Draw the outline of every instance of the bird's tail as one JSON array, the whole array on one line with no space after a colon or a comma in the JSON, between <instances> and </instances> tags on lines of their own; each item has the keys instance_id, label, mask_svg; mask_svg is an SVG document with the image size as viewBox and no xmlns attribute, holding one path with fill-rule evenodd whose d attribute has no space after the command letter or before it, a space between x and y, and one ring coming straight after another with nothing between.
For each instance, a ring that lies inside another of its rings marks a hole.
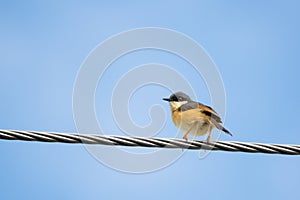
<instances>
[{"instance_id":1,"label":"bird's tail","mask_svg":"<svg viewBox=\"0 0 300 200\"><path fill-rule=\"evenodd\" d=\"M225 128L221 125L219 124L221 127L221 129L219 129L226 133L230 135L231 136L233 136L232 133Z\"/></svg>"},{"instance_id":2,"label":"bird's tail","mask_svg":"<svg viewBox=\"0 0 300 200\"><path fill-rule=\"evenodd\" d=\"M233 136L232 133L225 128L219 123L214 120L212 120L213 123L216 127L217 128L220 130L221 130L226 133L230 135L231 136Z\"/></svg>"}]
</instances>

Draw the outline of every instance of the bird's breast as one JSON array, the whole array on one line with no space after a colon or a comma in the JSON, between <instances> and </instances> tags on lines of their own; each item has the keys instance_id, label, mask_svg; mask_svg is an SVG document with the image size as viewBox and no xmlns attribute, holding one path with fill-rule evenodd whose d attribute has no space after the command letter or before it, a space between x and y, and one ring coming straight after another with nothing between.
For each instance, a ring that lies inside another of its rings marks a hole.
<instances>
[{"instance_id":1,"label":"bird's breast","mask_svg":"<svg viewBox=\"0 0 300 200\"><path fill-rule=\"evenodd\" d=\"M176 110L177 111L173 111L172 114L172 120L175 126L178 127L181 122L181 113Z\"/></svg>"}]
</instances>

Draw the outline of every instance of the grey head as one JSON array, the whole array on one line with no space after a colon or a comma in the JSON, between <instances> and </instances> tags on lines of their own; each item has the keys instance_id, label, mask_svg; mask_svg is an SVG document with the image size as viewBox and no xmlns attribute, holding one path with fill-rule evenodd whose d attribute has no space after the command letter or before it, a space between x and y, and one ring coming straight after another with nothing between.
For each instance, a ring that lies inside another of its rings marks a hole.
<instances>
[{"instance_id":1,"label":"grey head","mask_svg":"<svg viewBox=\"0 0 300 200\"><path fill-rule=\"evenodd\" d=\"M173 94L168 98L163 98L163 100L170 102L181 102L186 101L188 102L192 101L189 96L182 92L177 92Z\"/></svg>"}]
</instances>

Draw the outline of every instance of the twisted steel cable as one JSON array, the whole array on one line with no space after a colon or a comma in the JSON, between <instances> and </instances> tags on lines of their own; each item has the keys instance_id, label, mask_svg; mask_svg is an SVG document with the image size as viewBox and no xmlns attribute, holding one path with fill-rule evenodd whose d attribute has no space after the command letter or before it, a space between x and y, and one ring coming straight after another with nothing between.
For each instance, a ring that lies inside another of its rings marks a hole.
<instances>
[{"instance_id":1,"label":"twisted steel cable","mask_svg":"<svg viewBox=\"0 0 300 200\"><path fill-rule=\"evenodd\" d=\"M72 143L90 144L113 145L125 146L142 147L170 148L191 149L217 150L220 151L240 152L255 153L282 154L291 155L300 155L300 145L274 144L253 143L245 142L225 141L221 141L210 143L205 142L207 141L191 140L187 141L185 140L173 138L153 138L137 137L115 136L102 135L88 134L69 134L65 133L45 132L29 131L7 130L0 130L0 139L9 140L19 140L30 141L49 142Z\"/></svg>"}]
</instances>

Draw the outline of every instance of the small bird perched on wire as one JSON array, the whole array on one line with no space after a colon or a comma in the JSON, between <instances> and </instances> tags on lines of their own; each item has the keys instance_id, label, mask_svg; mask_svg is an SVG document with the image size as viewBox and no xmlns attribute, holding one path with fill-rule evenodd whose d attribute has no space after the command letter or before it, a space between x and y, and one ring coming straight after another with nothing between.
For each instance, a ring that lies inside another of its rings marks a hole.
<instances>
[{"instance_id":1,"label":"small bird perched on wire","mask_svg":"<svg viewBox=\"0 0 300 200\"><path fill-rule=\"evenodd\" d=\"M172 114L172 120L175 125L181 132L185 133L183 139L187 140L189 135L200 136L204 135L208 133L208 136L206 140L209 144L211 135L212 129L216 127L218 129L232 136L230 132L221 125L222 122L221 119L214 109L198 102L193 101L189 96L182 92L177 92L173 94L168 98L164 98L162 99L169 102Z\"/></svg>"}]
</instances>

